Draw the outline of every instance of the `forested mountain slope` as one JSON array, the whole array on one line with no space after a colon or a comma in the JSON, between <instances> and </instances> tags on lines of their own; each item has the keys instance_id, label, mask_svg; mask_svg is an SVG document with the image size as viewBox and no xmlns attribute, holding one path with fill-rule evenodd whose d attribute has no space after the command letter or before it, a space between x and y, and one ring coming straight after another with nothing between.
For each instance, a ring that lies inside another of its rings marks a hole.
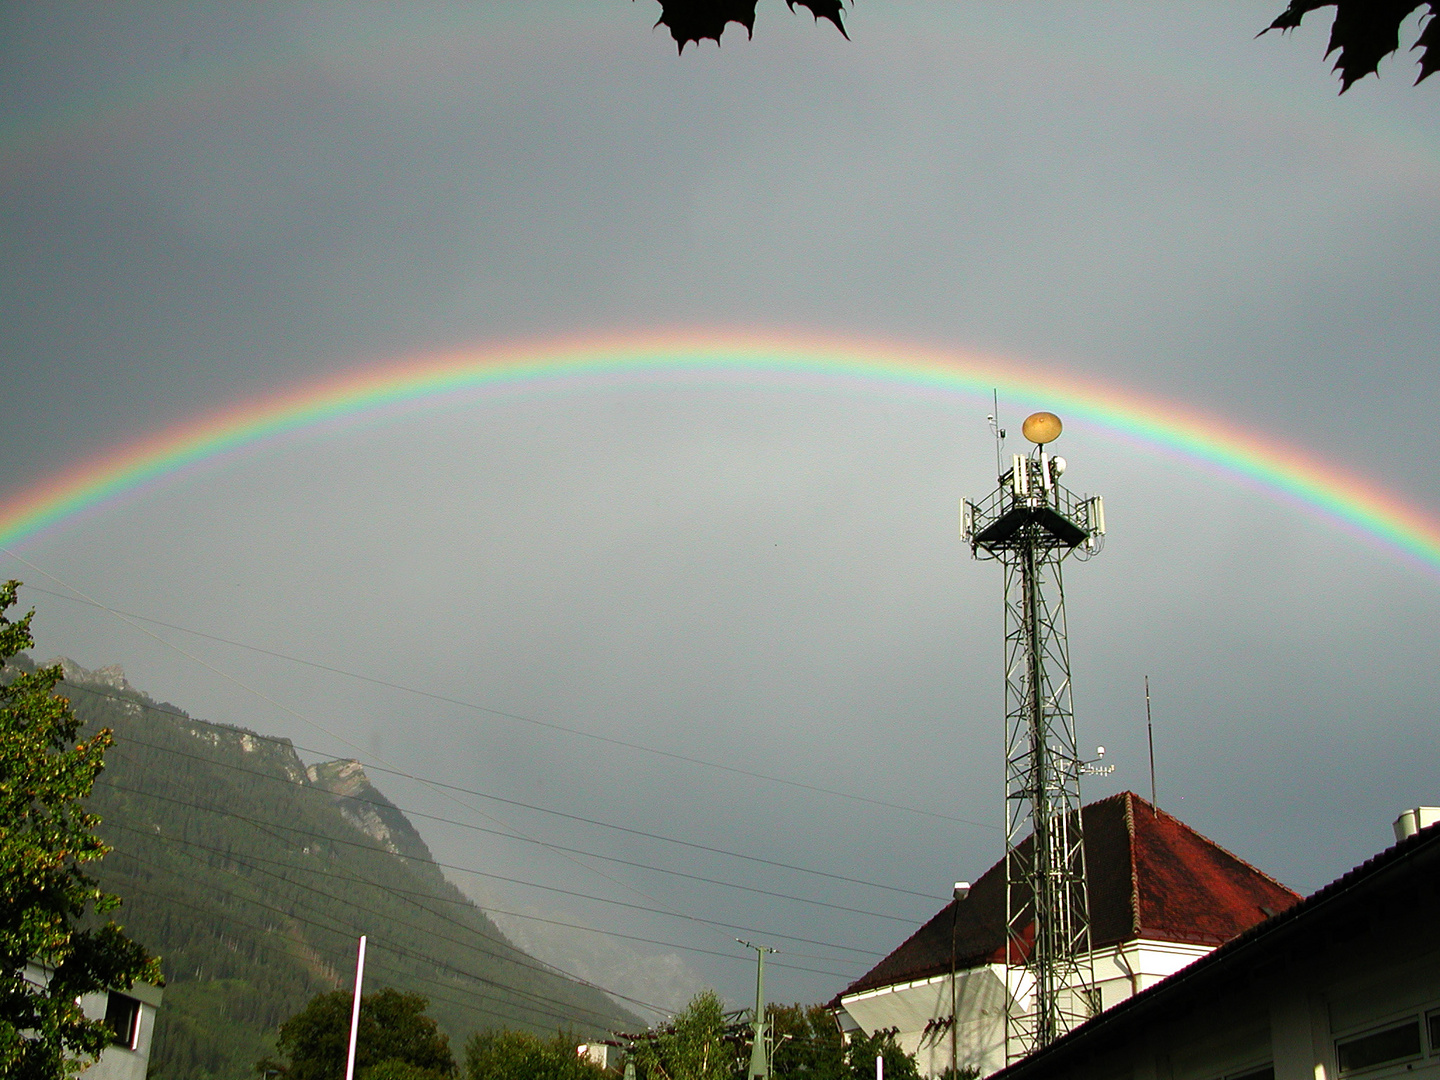
<instances>
[{"instance_id":1,"label":"forested mountain slope","mask_svg":"<svg viewBox=\"0 0 1440 1080\"><path fill-rule=\"evenodd\" d=\"M603 993L557 974L517 948L441 872L409 820L369 783L358 763L342 761L305 767L289 742L196 720L131 688L115 667L89 672L67 662L64 692L87 728L112 727L116 741L88 806L104 820L99 833L116 849L99 867L102 887L125 898L118 918L131 936L162 957L167 986L152 1056L151 1076L169 1080L249 1078L254 1061L272 1050L275 1028L317 992L350 985L357 935L370 934L366 988L389 985L427 995L432 1013L457 1045L474 1029L505 1027L551 1032L565 1026L583 1034L640 1023Z\"/></svg>"}]
</instances>

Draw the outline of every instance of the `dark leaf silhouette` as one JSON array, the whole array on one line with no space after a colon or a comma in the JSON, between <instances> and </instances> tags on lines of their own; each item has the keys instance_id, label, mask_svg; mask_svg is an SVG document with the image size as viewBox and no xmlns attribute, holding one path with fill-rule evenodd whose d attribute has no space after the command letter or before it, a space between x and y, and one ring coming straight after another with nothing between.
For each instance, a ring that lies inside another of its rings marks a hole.
<instances>
[{"instance_id":1,"label":"dark leaf silhouette","mask_svg":"<svg viewBox=\"0 0 1440 1080\"><path fill-rule=\"evenodd\" d=\"M1419 83L1440 67L1440 23L1435 17L1440 11L1440 0L1290 0L1289 5L1262 34L1272 30L1288 30L1299 27L1306 15L1320 8L1334 6L1336 11L1326 55L1338 52L1335 68L1341 75L1342 94L1356 81L1370 74L1377 74L1380 61L1399 49L1401 24L1417 10L1426 9L1424 27L1411 49L1421 49Z\"/></svg>"},{"instance_id":2,"label":"dark leaf silhouette","mask_svg":"<svg viewBox=\"0 0 1440 1080\"><path fill-rule=\"evenodd\" d=\"M822 18L827 19L832 22L844 37L848 40L848 36L842 22L842 5L841 0L787 0L788 5L793 12L797 3L809 9L817 21Z\"/></svg>"},{"instance_id":3,"label":"dark leaf silhouette","mask_svg":"<svg viewBox=\"0 0 1440 1080\"><path fill-rule=\"evenodd\" d=\"M1426 21L1421 32L1411 49L1421 49L1420 73L1416 80L1417 84L1440 68L1440 20L1435 17L1440 11L1440 4L1430 3L1430 16Z\"/></svg>"},{"instance_id":4,"label":"dark leaf silhouette","mask_svg":"<svg viewBox=\"0 0 1440 1080\"><path fill-rule=\"evenodd\" d=\"M753 36L757 0L659 0L662 10L656 26L667 26L681 54L688 43L710 39L719 42L728 24L737 23L746 29L748 35ZM848 40L842 21L843 0L785 0L793 12L797 4L808 9L817 20L823 18L831 21Z\"/></svg>"}]
</instances>

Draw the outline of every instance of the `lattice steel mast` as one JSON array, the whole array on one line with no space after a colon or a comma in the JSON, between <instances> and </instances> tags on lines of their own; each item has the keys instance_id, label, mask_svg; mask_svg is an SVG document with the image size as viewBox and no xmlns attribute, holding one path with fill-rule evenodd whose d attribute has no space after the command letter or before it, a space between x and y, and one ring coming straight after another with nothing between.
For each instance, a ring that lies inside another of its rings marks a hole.
<instances>
[{"instance_id":1,"label":"lattice steel mast","mask_svg":"<svg viewBox=\"0 0 1440 1080\"><path fill-rule=\"evenodd\" d=\"M1105 530L1102 499L1078 497L1058 483L1066 463L1044 449L1061 433L1061 422L1051 413L1035 413L1024 422L1024 435L1036 446L1030 455L1013 455L1011 468L999 476L997 489L981 502L963 504L963 532L975 557L999 559L1005 571L1007 965L1006 1059L1011 1062L1041 1048L1099 1010L1095 995L1081 818L1080 775L1087 770L1076 745L1061 564L1072 552L1097 553Z\"/></svg>"}]
</instances>

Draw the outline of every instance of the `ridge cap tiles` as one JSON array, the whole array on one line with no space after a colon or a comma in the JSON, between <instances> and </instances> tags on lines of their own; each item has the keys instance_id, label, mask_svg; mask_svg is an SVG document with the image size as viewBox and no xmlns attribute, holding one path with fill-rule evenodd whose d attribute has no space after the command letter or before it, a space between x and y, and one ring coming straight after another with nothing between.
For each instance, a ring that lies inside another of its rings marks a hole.
<instances>
[{"instance_id":1,"label":"ridge cap tiles","mask_svg":"<svg viewBox=\"0 0 1440 1080\"><path fill-rule=\"evenodd\" d=\"M1130 874L1130 907L1132 918L1131 933L1138 938L1141 932L1139 876L1134 808L1134 799L1129 791L1125 793L1125 819L1129 842Z\"/></svg>"}]
</instances>

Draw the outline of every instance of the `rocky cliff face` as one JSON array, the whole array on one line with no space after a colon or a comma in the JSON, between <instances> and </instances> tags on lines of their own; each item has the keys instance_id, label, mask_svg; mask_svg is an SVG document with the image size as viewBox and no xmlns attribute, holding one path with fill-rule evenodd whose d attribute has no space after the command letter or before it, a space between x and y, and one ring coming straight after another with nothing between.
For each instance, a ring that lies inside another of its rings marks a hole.
<instances>
[{"instance_id":1,"label":"rocky cliff face","mask_svg":"<svg viewBox=\"0 0 1440 1080\"><path fill-rule=\"evenodd\" d=\"M180 728L192 738L218 750L229 750L254 759L254 767L277 770L293 782L299 784L308 784L306 769L290 740L263 736L244 728L195 720L179 709L157 701L131 686L119 664L88 670L67 657L60 657L42 666L62 665L64 684L58 689L63 693L66 685L108 698L128 716L137 717L147 709L169 714Z\"/></svg>"},{"instance_id":2,"label":"rocky cliff face","mask_svg":"<svg viewBox=\"0 0 1440 1080\"><path fill-rule=\"evenodd\" d=\"M359 760L342 759L306 766L289 740L266 737L244 728L196 720L175 709L176 724L190 736L216 750L235 752L253 759L254 767L278 771L296 784L315 787L328 794L344 820L395 855L431 866L432 854L409 819L370 782ZM138 716L146 709L169 710L133 687L118 664L88 670L68 657L59 657L43 666L62 665L66 685L108 697L129 716Z\"/></svg>"},{"instance_id":3,"label":"rocky cliff face","mask_svg":"<svg viewBox=\"0 0 1440 1080\"><path fill-rule=\"evenodd\" d=\"M86 669L66 656L48 662L45 666L53 666L58 663L62 668L66 680L72 682L81 682L94 686L101 686L120 691L135 693L134 688L127 682L123 669L118 665L110 665L92 670Z\"/></svg>"},{"instance_id":4,"label":"rocky cliff face","mask_svg":"<svg viewBox=\"0 0 1440 1080\"><path fill-rule=\"evenodd\" d=\"M434 864L431 852L410 821L402 812L371 784L360 762L352 759L341 759L309 766L306 775L309 783L328 793L344 819L379 843L391 853L430 866Z\"/></svg>"}]
</instances>

